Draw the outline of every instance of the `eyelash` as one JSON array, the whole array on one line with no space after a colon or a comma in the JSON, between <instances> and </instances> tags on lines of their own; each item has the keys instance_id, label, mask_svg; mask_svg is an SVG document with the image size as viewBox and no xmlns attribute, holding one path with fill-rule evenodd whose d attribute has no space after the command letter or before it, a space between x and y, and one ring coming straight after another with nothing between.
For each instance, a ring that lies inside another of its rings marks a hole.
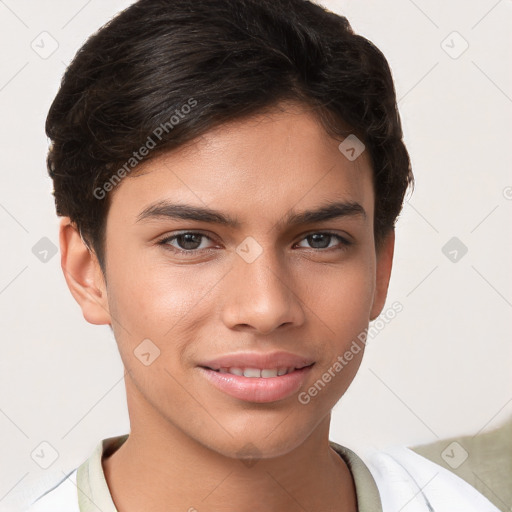
<instances>
[{"instance_id":1,"label":"eyelash","mask_svg":"<svg viewBox=\"0 0 512 512\"><path fill-rule=\"evenodd\" d=\"M209 236L201 232L189 231L185 231L165 238L156 243L162 245L166 249L178 254L184 254L188 256L195 256L201 251L210 249L194 249L186 250L177 248L170 245L169 242L174 240L184 235L191 234L197 235L213 241ZM301 241L313 235L320 234L330 236L336 238L341 243L341 247L334 247L319 249L311 248L312 251L325 252L345 250L348 246L352 245L352 242L344 238L338 234L327 231L318 231L316 232L309 233L300 240Z\"/></svg>"}]
</instances>

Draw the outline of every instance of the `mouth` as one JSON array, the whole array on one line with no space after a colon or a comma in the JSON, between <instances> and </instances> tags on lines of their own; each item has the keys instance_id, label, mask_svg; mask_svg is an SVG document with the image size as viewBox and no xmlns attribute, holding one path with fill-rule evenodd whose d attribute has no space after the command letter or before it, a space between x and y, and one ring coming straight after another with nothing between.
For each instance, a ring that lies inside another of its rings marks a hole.
<instances>
[{"instance_id":1,"label":"mouth","mask_svg":"<svg viewBox=\"0 0 512 512\"><path fill-rule=\"evenodd\" d=\"M209 384L224 394L241 401L257 403L269 403L284 400L296 393L303 387L315 363L310 363L305 365L291 366L258 367L248 366L222 366L218 368L203 365L198 367L202 375Z\"/></svg>"}]
</instances>

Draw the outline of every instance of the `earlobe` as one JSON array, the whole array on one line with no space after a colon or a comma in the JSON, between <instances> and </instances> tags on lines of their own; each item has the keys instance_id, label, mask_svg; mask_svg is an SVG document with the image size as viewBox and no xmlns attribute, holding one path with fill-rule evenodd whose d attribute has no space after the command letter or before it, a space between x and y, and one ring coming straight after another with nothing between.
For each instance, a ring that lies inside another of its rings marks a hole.
<instances>
[{"instance_id":1,"label":"earlobe","mask_svg":"<svg viewBox=\"0 0 512 512\"><path fill-rule=\"evenodd\" d=\"M373 303L370 316L370 321L374 320L379 316L383 309L386 301L392 267L395 241L395 233L392 229L383 241L381 246L377 253L376 272L376 285Z\"/></svg>"},{"instance_id":2,"label":"earlobe","mask_svg":"<svg viewBox=\"0 0 512 512\"><path fill-rule=\"evenodd\" d=\"M81 308L84 318L90 323L100 325L111 323L105 283L96 255L85 244L78 230L68 217L63 217L60 224L59 238L61 254L61 265L67 285L75 299Z\"/></svg>"}]
</instances>

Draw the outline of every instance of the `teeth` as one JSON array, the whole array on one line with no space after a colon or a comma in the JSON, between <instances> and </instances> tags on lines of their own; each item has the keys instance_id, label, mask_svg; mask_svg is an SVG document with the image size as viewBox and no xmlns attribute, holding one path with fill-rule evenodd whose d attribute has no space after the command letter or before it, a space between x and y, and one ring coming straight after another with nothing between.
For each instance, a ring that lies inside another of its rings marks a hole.
<instances>
[{"instance_id":1,"label":"teeth","mask_svg":"<svg viewBox=\"0 0 512 512\"><path fill-rule=\"evenodd\" d=\"M261 377L261 370L253 368L245 368L243 372L244 377L257 378Z\"/></svg>"},{"instance_id":2,"label":"teeth","mask_svg":"<svg viewBox=\"0 0 512 512\"><path fill-rule=\"evenodd\" d=\"M228 373L233 374L238 376L242 376L250 378L271 378L288 374L296 369L293 367L282 367L270 369L245 368L233 367L229 368L223 367L218 370L219 373Z\"/></svg>"}]
</instances>

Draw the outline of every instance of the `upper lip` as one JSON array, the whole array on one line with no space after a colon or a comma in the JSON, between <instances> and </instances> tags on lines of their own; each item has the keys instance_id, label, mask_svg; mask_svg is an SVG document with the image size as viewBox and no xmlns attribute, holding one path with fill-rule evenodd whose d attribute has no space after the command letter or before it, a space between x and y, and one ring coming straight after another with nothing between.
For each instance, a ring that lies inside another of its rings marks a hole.
<instances>
[{"instance_id":1,"label":"upper lip","mask_svg":"<svg viewBox=\"0 0 512 512\"><path fill-rule=\"evenodd\" d=\"M259 353L253 352L240 352L238 353L227 354L200 364L202 366L214 370L218 370L222 368L246 368L269 369L284 367L288 368L292 367L298 369L315 363L312 359L298 355L286 352Z\"/></svg>"}]
</instances>

